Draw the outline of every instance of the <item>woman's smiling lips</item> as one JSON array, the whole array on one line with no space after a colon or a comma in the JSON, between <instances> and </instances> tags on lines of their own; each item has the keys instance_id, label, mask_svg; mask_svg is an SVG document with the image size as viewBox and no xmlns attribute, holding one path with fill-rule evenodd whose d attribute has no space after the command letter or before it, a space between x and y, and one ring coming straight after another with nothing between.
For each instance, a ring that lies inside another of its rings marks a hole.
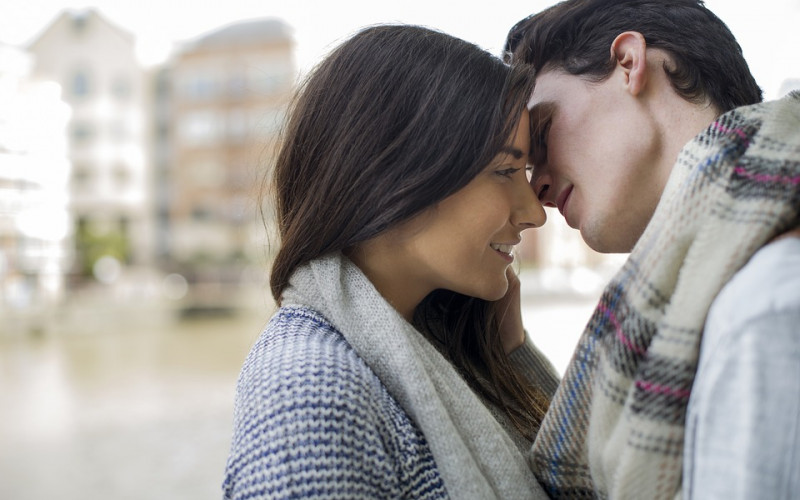
<instances>
[{"instance_id":1,"label":"woman's smiling lips","mask_svg":"<svg viewBox=\"0 0 800 500\"><path fill-rule=\"evenodd\" d=\"M495 251L508 262L513 262L514 258L513 249L516 244L509 244L491 243L490 246Z\"/></svg>"}]
</instances>

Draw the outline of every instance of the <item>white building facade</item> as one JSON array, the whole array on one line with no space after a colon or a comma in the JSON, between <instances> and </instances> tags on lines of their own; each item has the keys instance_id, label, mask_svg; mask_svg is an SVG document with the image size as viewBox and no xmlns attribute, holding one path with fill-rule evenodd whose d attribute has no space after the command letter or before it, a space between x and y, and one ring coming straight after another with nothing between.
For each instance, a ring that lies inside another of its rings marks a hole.
<instances>
[{"instance_id":1,"label":"white building facade","mask_svg":"<svg viewBox=\"0 0 800 500\"><path fill-rule=\"evenodd\" d=\"M92 263L106 255L129 265L147 265L151 262L153 236L151 198L151 182L147 150L147 90L144 70L136 56L133 37L92 10L63 12L28 48L34 58L33 74L39 78L55 81L61 85L63 98L72 108L68 131L69 158L73 167L70 178L70 212L75 233L76 255L74 271L88 273Z\"/></svg>"},{"instance_id":2,"label":"white building facade","mask_svg":"<svg viewBox=\"0 0 800 500\"><path fill-rule=\"evenodd\" d=\"M17 48L0 45L0 311L25 310L53 305L63 297L66 271L71 261L72 233L68 208L70 166L66 144L67 125L71 115L70 107L61 100L59 87L55 83L35 81L30 76L32 61L30 56Z\"/></svg>"}]
</instances>

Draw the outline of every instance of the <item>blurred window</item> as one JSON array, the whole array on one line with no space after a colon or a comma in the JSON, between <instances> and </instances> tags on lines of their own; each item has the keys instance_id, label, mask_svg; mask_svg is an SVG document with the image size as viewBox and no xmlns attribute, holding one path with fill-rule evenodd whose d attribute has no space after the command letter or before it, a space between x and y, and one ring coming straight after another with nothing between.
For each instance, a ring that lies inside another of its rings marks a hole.
<instances>
[{"instance_id":1,"label":"blurred window","mask_svg":"<svg viewBox=\"0 0 800 500\"><path fill-rule=\"evenodd\" d=\"M191 166L192 176L195 185L203 187L217 187L224 181L224 171L223 167L211 158L207 158L203 160L195 163Z\"/></svg>"},{"instance_id":2,"label":"blurred window","mask_svg":"<svg viewBox=\"0 0 800 500\"><path fill-rule=\"evenodd\" d=\"M288 81L288 69L285 65L276 63L271 65L251 68L248 75L250 86L255 91L268 94L273 93L280 90L284 90Z\"/></svg>"},{"instance_id":3,"label":"blurred window","mask_svg":"<svg viewBox=\"0 0 800 500\"><path fill-rule=\"evenodd\" d=\"M92 125L90 123L82 121L77 121L72 124L71 129L71 138L73 143L78 144L83 144L88 142L92 139L94 132Z\"/></svg>"},{"instance_id":4,"label":"blurred window","mask_svg":"<svg viewBox=\"0 0 800 500\"><path fill-rule=\"evenodd\" d=\"M228 182L229 186L235 189L245 189L253 185L256 179L256 170L247 164L235 164L230 166L228 173Z\"/></svg>"},{"instance_id":5,"label":"blurred window","mask_svg":"<svg viewBox=\"0 0 800 500\"><path fill-rule=\"evenodd\" d=\"M246 138L249 131L249 127L247 114L244 110L238 109L234 109L229 112L227 118L227 132L228 138L234 142L241 142Z\"/></svg>"},{"instance_id":6,"label":"blurred window","mask_svg":"<svg viewBox=\"0 0 800 500\"><path fill-rule=\"evenodd\" d=\"M210 142L215 142L218 136L220 126L218 117L216 113L209 111L199 111L195 112L187 113L182 119L179 126L180 137L190 145L199 145Z\"/></svg>"},{"instance_id":7,"label":"blurred window","mask_svg":"<svg viewBox=\"0 0 800 500\"><path fill-rule=\"evenodd\" d=\"M71 26L74 34L78 36L82 35L86 30L88 22L88 16L86 12L78 12L73 14Z\"/></svg>"},{"instance_id":8,"label":"blurred window","mask_svg":"<svg viewBox=\"0 0 800 500\"><path fill-rule=\"evenodd\" d=\"M227 84L228 97L239 99L238 98L243 98L246 93L247 89L247 83L246 76L240 73L236 73L229 78Z\"/></svg>"},{"instance_id":9,"label":"blurred window","mask_svg":"<svg viewBox=\"0 0 800 500\"><path fill-rule=\"evenodd\" d=\"M130 183L131 185L132 174L130 170L126 165L122 164L117 164L113 170L113 178L116 185L118 189L123 190L129 187Z\"/></svg>"},{"instance_id":10,"label":"blurred window","mask_svg":"<svg viewBox=\"0 0 800 500\"><path fill-rule=\"evenodd\" d=\"M123 120L114 120L110 125L110 135L113 140L117 142L123 142L130 137L128 128L126 122Z\"/></svg>"},{"instance_id":11,"label":"blurred window","mask_svg":"<svg viewBox=\"0 0 800 500\"><path fill-rule=\"evenodd\" d=\"M205 74L196 73L196 74L188 76L184 81L183 90L184 97L191 100L206 100L212 98L215 94L216 86L213 78Z\"/></svg>"},{"instance_id":12,"label":"blurred window","mask_svg":"<svg viewBox=\"0 0 800 500\"><path fill-rule=\"evenodd\" d=\"M192 219L197 222L206 222L212 220L212 213L211 209L206 206L202 205L197 205L192 210Z\"/></svg>"},{"instance_id":13,"label":"blurred window","mask_svg":"<svg viewBox=\"0 0 800 500\"><path fill-rule=\"evenodd\" d=\"M112 88L111 89L112 95L120 101L127 101L131 97L132 93L132 85L129 77L122 75L115 78L112 84Z\"/></svg>"},{"instance_id":14,"label":"blurred window","mask_svg":"<svg viewBox=\"0 0 800 500\"><path fill-rule=\"evenodd\" d=\"M266 108L261 108L254 112L253 117L253 133L263 136L271 136L277 133L283 125L285 117L285 108L268 107Z\"/></svg>"},{"instance_id":15,"label":"blurred window","mask_svg":"<svg viewBox=\"0 0 800 500\"><path fill-rule=\"evenodd\" d=\"M169 71L161 69L163 70L159 71L155 79L155 96L159 99L166 99L170 94L171 86L171 75Z\"/></svg>"},{"instance_id":16,"label":"blurred window","mask_svg":"<svg viewBox=\"0 0 800 500\"><path fill-rule=\"evenodd\" d=\"M85 97L90 94L90 87L89 76L85 70L75 70L72 75L70 85L71 96L79 98Z\"/></svg>"},{"instance_id":17,"label":"blurred window","mask_svg":"<svg viewBox=\"0 0 800 500\"><path fill-rule=\"evenodd\" d=\"M76 164L72 173L72 183L74 188L81 191L85 191L89 189L93 181L93 175L91 167L85 164Z\"/></svg>"},{"instance_id":18,"label":"blurred window","mask_svg":"<svg viewBox=\"0 0 800 500\"><path fill-rule=\"evenodd\" d=\"M227 208L227 218L230 223L237 225L241 225L248 220L247 218L251 213L251 207L249 202L249 198L241 195L236 195L229 200L226 206Z\"/></svg>"},{"instance_id":19,"label":"blurred window","mask_svg":"<svg viewBox=\"0 0 800 500\"><path fill-rule=\"evenodd\" d=\"M156 136L158 140L163 142L168 140L170 135L169 123L158 123L156 127Z\"/></svg>"}]
</instances>

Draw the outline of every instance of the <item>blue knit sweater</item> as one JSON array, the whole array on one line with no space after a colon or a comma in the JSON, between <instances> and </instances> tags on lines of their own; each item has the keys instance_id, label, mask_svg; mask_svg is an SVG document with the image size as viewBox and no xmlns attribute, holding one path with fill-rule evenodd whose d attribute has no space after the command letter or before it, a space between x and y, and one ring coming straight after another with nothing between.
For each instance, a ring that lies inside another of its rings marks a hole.
<instances>
[{"instance_id":1,"label":"blue knit sweater","mask_svg":"<svg viewBox=\"0 0 800 500\"><path fill-rule=\"evenodd\" d=\"M223 486L226 499L341 498L386 498L445 499L448 495L425 437L385 388L373 372L333 326L313 310L299 307L284 307L274 316L248 356L239 378L234 415L234 434Z\"/></svg>"}]
</instances>

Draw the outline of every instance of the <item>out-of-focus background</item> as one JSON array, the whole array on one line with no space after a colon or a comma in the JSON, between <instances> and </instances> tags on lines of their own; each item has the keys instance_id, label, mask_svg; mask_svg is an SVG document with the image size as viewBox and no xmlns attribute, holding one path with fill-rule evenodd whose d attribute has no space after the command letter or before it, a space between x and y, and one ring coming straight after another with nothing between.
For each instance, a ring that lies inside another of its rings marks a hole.
<instances>
[{"instance_id":1,"label":"out-of-focus background","mask_svg":"<svg viewBox=\"0 0 800 500\"><path fill-rule=\"evenodd\" d=\"M499 55L507 31L516 21L555 2L510 0L505 2L369 1L226 1L186 2L99 0L88 6L68 4L62 0L7 1L0 9L0 498L9 500L48 499L218 499L230 434L234 385L243 358L274 308L267 287L270 219L261 220L260 181L272 164L278 132L294 86L327 51L362 26L384 22L410 22L434 27L474 42ZM622 263L624 256L602 256L591 251L552 211L545 229L528 231L519 254L526 328L562 372L604 283ZM710 0L705 3L732 27L768 100L800 87L799 2L786 0L744 1Z\"/></svg>"}]
</instances>

